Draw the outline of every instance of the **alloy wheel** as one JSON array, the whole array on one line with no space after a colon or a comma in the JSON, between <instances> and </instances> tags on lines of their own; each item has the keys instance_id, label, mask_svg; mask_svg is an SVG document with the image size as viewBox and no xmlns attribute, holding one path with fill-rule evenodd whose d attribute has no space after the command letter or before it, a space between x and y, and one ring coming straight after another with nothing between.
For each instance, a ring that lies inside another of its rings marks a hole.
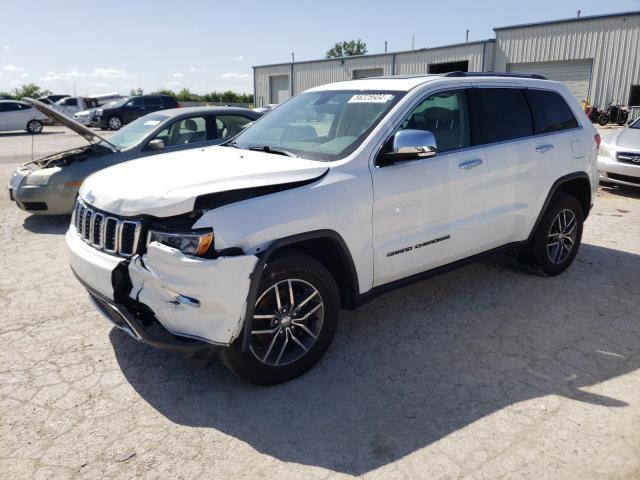
<instances>
[{"instance_id":1,"label":"alloy wheel","mask_svg":"<svg viewBox=\"0 0 640 480\"><path fill-rule=\"evenodd\" d=\"M122 124L119 118L116 117L112 117L114 118L109 119L109 125L110 129L115 130L117 130L121 128Z\"/></svg>"},{"instance_id":2,"label":"alloy wheel","mask_svg":"<svg viewBox=\"0 0 640 480\"><path fill-rule=\"evenodd\" d=\"M560 264L564 262L571 253L576 243L577 231L577 221L575 213L569 209L563 209L555 217L551 225L547 239L547 252L549 260L554 264Z\"/></svg>"},{"instance_id":3,"label":"alloy wheel","mask_svg":"<svg viewBox=\"0 0 640 480\"><path fill-rule=\"evenodd\" d=\"M321 331L324 315L323 301L318 290L308 282L300 279L287 279L278 282L265 290L255 303L250 348L254 356L261 362L267 365L280 367L295 362L304 356L316 342Z\"/></svg>"}]
</instances>

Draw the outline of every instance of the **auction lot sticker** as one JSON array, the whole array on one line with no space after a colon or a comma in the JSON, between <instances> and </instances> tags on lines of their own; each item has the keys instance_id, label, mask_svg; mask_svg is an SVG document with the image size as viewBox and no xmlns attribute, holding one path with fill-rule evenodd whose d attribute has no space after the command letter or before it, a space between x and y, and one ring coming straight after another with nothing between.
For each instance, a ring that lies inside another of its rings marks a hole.
<instances>
[{"instance_id":1,"label":"auction lot sticker","mask_svg":"<svg viewBox=\"0 0 640 480\"><path fill-rule=\"evenodd\" d=\"M348 103L385 103L389 101L394 97L390 94L354 94L348 101Z\"/></svg>"}]
</instances>

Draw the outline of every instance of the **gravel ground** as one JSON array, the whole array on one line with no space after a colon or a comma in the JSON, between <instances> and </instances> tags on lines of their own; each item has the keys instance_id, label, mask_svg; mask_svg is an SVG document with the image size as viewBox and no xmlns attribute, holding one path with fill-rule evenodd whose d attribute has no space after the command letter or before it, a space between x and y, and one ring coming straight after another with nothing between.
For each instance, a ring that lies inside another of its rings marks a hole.
<instances>
[{"instance_id":1,"label":"gravel ground","mask_svg":"<svg viewBox=\"0 0 640 480\"><path fill-rule=\"evenodd\" d=\"M2 478L296 478L343 478L358 474L371 478L485 478L640 479L640 190L602 189L586 226L581 249L570 271L551 279L530 274L508 258L498 257L389 293L353 312L343 311L336 340L321 363L304 377L274 388L257 388L238 380L216 361L204 367L152 349L111 328L92 306L68 268L63 237L69 218L29 216L11 204L6 194L0 198L0 473ZM0 179L5 183L16 164L0 163Z\"/></svg>"}]
</instances>

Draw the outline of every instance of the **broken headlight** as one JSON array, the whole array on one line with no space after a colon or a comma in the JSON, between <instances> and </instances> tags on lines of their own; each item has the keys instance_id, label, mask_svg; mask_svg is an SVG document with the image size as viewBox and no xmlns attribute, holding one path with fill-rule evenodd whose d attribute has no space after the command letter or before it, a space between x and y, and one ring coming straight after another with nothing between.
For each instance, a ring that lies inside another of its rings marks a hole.
<instances>
[{"instance_id":1,"label":"broken headlight","mask_svg":"<svg viewBox=\"0 0 640 480\"><path fill-rule=\"evenodd\" d=\"M198 256L202 256L206 254L213 245L214 241L214 235L212 229L200 229L189 231L180 232L174 231L150 230L147 237L147 245L153 242L157 242L179 250L186 254Z\"/></svg>"}]
</instances>

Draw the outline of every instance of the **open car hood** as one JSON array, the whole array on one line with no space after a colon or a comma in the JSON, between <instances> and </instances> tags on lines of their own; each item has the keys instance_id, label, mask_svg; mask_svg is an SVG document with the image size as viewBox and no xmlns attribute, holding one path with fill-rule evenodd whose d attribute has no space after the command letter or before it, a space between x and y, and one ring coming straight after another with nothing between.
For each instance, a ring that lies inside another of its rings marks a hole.
<instances>
[{"instance_id":1,"label":"open car hood","mask_svg":"<svg viewBox=\"0 0 640 480\"><path fill-rule=\"evenodd\" d=\"M25 98L22 100L30 104L39 111L49 117L53 120L58 122L67 127L87 140L90 144L97 143L101 141L104 142L116 151L118 151L118 148L106 139L78 122L58 111L52 106L31 98Z\"/></svg>"}]
</instances>

